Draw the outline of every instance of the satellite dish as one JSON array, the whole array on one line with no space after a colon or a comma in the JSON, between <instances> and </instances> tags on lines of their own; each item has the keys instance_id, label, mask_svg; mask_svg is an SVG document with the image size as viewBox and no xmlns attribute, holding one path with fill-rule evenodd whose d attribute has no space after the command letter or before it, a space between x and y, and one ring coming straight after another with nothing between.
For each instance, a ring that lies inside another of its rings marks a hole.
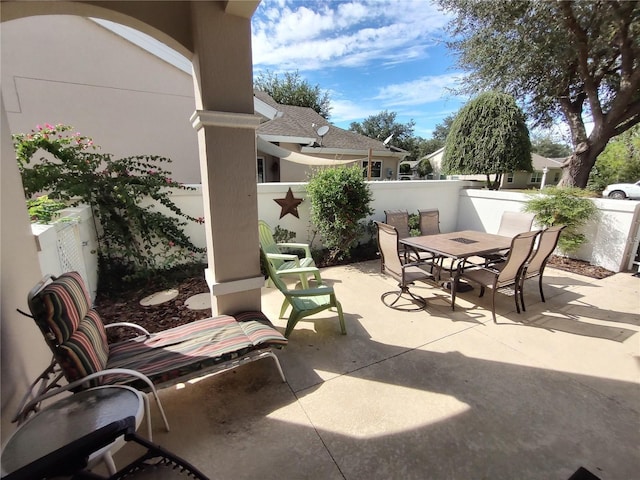
<instances>
[{"instance_id":1,"label":"satellite dish","mask_svg":"<svg viewBox=\"0 0 640 480\"><path fill-rule=\"evenodd\" d=\"M383 142L383 145L387 146L391 140L394 135L395 134L393 134L389 135Z\"/></svg>"},{"instance_id":2,"label":"satellite dish","mask_svg":"<svg viewBox=\"0 0 640 480\"><path fill-rule=\"evenodd\" d=\"M329 126L325 125L320 127L317 129L317 134L321 137L325 136L328 132L329 130Z\"/></svg>"}]
</instances>

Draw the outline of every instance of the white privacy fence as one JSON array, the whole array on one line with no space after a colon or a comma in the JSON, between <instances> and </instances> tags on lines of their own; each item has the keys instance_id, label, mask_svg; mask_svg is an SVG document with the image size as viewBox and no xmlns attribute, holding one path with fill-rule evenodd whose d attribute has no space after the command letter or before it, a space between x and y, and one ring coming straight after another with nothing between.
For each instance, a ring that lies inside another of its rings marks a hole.
<instances>
[{"instance_id":1,"label":"white privacy fence","mask_svg":"<svg viewBox=\"0 0 640 480\"><path fill-rule=\"evenodd\" d=\"M79 272L88 287L92 300L96 297L98 274L97 243L95 229L90 208L86 206L68 208L59 212L63 220L51 225L32 224L32 231L36 239L40 266L43 275L48 274L59 275L64 272L73 271Z\"/></svg>"},{"instance_id":2,"label":"white privacy fence","mask_svg":"<svg viewBox=\"0 0 640 480\"><path fill-rule=\"evenodd\" d=\"M497 231L502 213L506 211L520 211L529 197L522 193L473 189L474 182L445 180L439 181L403 181L371 182L373 220L384 220L384 210L403 209L416 214L418 209L437 208L440 212L441 232L470 229L491 232ZM594 199L600 215L583 229L588 242L580 248L575 257L614 271L639 270L638 246L640 239L640 202L603 199ZM88 207L79 207L65 210L74 220L66 226L62 223L55 226L34 226L34 234L38 239L40 263L43 273L58 274L71 269L80 271L86 279L93 297L97 288L97 250L95 230ZM317 247L321 239L314 236L309 217L309 206L304 183L258 183L258 216L273 228L277 226L295 232L297 241L309 243L312 239ZM202 189L198 184L194 190L175 190L172 199L183 212L197 218L204 216ZM299 218L289 214L280 219L281 207L275 200L285 198L289 187L296 199L304 199L297 209ZM184 229L196 246L206 247L205 225L191 222Z\"/></svg>"}]
</instances>

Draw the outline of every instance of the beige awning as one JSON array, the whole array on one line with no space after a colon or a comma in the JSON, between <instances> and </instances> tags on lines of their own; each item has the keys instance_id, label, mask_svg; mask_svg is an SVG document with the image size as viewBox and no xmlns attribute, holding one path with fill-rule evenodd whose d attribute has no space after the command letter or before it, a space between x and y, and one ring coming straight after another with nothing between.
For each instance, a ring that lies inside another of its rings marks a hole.
<instances>
[{"instance_id":1,"label":"beige awning","mask_svg":"<svg viewBox=\"0 0 640 480\"><path fill-rule=\"evenodd\" d=\"M320 166L343 165L367 159L358 159L344 160L324 158L315 157L295 152L279 147L257 136L257 149L265 153L279 158L285 160L300 164L315 166Z\"/></svg>"}]
</instances>

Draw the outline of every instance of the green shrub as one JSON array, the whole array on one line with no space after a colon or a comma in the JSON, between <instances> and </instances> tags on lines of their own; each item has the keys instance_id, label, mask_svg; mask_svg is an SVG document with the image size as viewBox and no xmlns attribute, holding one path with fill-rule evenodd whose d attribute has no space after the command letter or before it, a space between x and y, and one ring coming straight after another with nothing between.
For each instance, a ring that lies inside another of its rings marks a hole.
<instances>
[{"instance_id":1,"label":"green shrub","mask_svg":"<svg viewBox=\"0 0 640 480\"><path fill-rule=\"evenodd\" d=\"M32 221L33 222L45 224L51 223L56 212L66 207L65 203L50 199L47 195L43 195L34 199L27 200L27 206L29 215Z\"/></svg>"},{"instance_id":2,"label":"green shrub","mask_svg":"<svg viewBox=\"0 0 640 480\"><path fill-rule=\"evenodd\" d=\"M189 189L168 177L169 173L159 165L171 161L162 157L145 155L114 159L110 154L98 153L91 139L73 131L71 126L45 124L26 134L13 135L14 146L27 200L40 192L47 192L49 198L67 203L71 206L83 203L90 206L97 224L99 273L101 288L112 283L117 283L128 277L149 277L158 271L170 269L179 264L199 261L204 250L194 246L182 229L187 221L203 222L203 218L194 218L183 213L171 200L171 188ZM157 211L155 205L141 206L141 201L149 197L168 209L172 216ZM37 162L33 162L36 153L45 154Z\"/></svg>"},{"instance_id":3,"label":"green shrub","mask_svg":"<svg viewBox=\"0 0 640 480\"><path fill-rule=\"evenodd\" d=\"M408 223L410 236L418 236L421 234L420 229L420 218L418 214L412 213L413 214L409 214Z\"/></svg>"},{"instance_id":4,"label":"green shrub","mask_svg":"<svg viewBox=\"0 0 640 480\"><path fill-rule=\"evenodd\" d=\"M310 200L310 207L311 221L321 236L323 244L329 251L328 258L330 262L350 257L351 249L357 245L360 237L365 231L365 225L362 221L374 212L369 205L373 196L362 176L362 169L358 166L321 169L315 172L309 180L307 187L307 193Z\"/></svg>"},{"instance_id":5,"label":"green shrub","mask_svg":"<svg viewBox=\"0 0 640 480\"><path fill-rule=\"evenodd\" d=\"M585 241L585 237L580 231L581 227L597 214L597 208L589 198L590 193L578 188L567 188L547 187L535 194L530 195L524 210L535 214L537 223L544 227L556 225L567 225L560 236L558 247L565 254L570 254L576 251Z\"/></svg>"},{"instance_id":6,"label":"green shrub","mask_svg":"<svg viewBox=\"0 0 640 480\"><path fill-rule=\"evenodd\" d=\"M274 229L273 236L275 243L284 243L291 242L296 236L295 232L282 228L278 224Z\"/></svg>"}]
</instances>

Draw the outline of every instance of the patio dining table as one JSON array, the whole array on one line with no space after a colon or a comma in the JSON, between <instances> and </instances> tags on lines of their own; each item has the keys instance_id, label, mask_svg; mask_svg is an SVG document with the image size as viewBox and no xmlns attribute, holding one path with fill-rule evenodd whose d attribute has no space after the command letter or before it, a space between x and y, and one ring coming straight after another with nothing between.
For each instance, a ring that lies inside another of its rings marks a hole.
<instances>
[{"instance_id":1,"label":"patio dining table","mask_svg":"<svg viewBox=\"0 0 640 480\"><path fill-rule=\"evenodd\" d=\"M490 254L510 249L512 238L505 236L470 230L403 238L398 242L415 250L428 252L436 255L450 258L452 262L450 282L458 282L465 260L471 257ZM455 307L452 302L452 310Z\"/></svg>"}]
</instances>

